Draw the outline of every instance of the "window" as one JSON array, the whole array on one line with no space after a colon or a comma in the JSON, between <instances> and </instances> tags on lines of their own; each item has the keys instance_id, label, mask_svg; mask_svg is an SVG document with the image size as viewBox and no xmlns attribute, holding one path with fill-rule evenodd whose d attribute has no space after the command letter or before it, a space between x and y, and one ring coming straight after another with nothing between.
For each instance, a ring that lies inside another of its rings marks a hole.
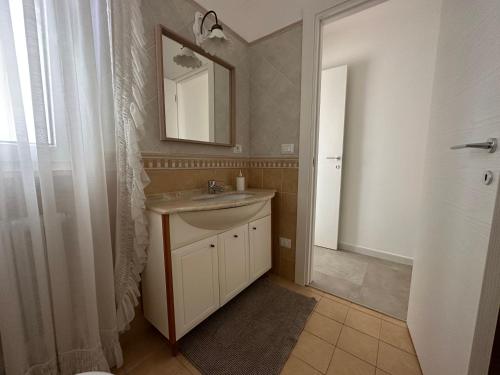
<instances>
[{"instance_id":1,"label":"window","mask_svg":"<svg viewBox=\"0 0 500 375\"><path fill-rule=\"evenodd\" d=\"M28 137L30 143L36 143L36 132L33 113L31 86L24 22L23 7L23 2L16 0L10 0L9 3L15 46L15 59L11 56L6 56L5 46L0 45L0 117L0 142L5 143L13 143L17 142L16 127L14 120L13 106L11 93L9 87L7 68L4 64L17 63L23 103L24 115ZM46 134L44 143L54 144L54 134L51 123L48 116L47 97L44 97L45 107L45 119L46 129L39 129L37 133L42 133ZM44 67L43 56L40 52L41 59L40 64ZM45 94L46 92L46 82L42 77ZM39 40L39 44L44 41Z\"/></svg>"}]
</instances>

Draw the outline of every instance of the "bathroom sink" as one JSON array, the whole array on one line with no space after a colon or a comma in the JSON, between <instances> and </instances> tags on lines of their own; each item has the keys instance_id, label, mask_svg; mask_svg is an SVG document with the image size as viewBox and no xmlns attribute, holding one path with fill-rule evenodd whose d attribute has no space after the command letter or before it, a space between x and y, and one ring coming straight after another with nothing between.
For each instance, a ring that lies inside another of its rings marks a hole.
<instances>
[{"instance_id":1,"label":"bathroom sink","mask_svg":"<svg viewBox=\"0 0 500 375\"><path fill-rule=\"evenodd\" d=\"M254 196L254 194L246 193L240 193L237 192L233 193L226 193L218 195L216 194L212 194L200 196L192 198L192 200L199 201L229 201L245 199L250 198Z\"/></svg>"}]
</instances>

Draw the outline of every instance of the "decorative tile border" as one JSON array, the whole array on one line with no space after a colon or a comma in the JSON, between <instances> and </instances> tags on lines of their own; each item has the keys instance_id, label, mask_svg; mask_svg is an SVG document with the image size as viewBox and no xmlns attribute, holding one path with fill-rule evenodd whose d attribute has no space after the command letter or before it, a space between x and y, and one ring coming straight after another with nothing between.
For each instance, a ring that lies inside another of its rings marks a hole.
<instances>
[{"instance_id":1,"label":"decorative tile border","mask_svg":"<svg viewBox=\"0 0 500 375\"><path fill-rule=\"evenodd\" d=\"M142 158L145 170L178 169L203 169L236 168L298 168L298 158L252 158L230 157L211 157L189 156L176 156L152 154L147 154L143 153Z\"/></svg>"},{"instance_id":2,"label":"decorative tile border","mask_svg":"<svg viewBox=\"0 0 500 375\"><path fill-rule=\"evenodd\" d=\"M289 158L285 159L281 158L259 158L255 159L250 157L249 162L249 167L252 168L298 168L299 163L298 158Z\"/></svg>"}]
</instances>

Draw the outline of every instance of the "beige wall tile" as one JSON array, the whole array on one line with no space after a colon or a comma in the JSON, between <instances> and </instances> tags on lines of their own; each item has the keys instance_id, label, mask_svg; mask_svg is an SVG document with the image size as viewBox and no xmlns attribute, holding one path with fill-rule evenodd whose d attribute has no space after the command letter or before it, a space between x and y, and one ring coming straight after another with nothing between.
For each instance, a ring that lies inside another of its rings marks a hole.
<instances>
[{"instance_id":1,"label":"beige wall tile","mask_svg":"<svg viewBox=\"0 0 500 375\"><path fill-rule=\"evenodd\" d=\"M328 370L327 375L375 375L375 367L352 355L336 347L331 364Z\"/></svg>"},{"instance_id":2,"label":"beige wall tile","mask_svg":"<svg viewBox=\"0 0 500 375\"><path fill-rule=\"evenodd\" d=\"M263 170L263 188L274 189L279 190L277 191L281 192L282 178L282 169L280 168L267 168Z\"/></svg>"},{"instance_id":3,"label":"beige wall tile","mask_svg":"<svg viewBox=\"0 0 500 375\"><path fill-rule=\"evenodd\" d=\"M383 341L399 348L410 353L415 354L415 352L411 338L408 329L391 323L390 322L382 321L380 335L380 339Z\"/></svg>"},{"instance_id":4,"label":"beige wall tile","mask_svg":"<svg viewBox=\"0 0 500 375\"><path fill-rule=\"evenodd\" d=\"M282 180L282 191L288 193L297 193L298 189L298 169L296 168L285 168L287 169L283 169Z\"/></svg>"},{"instance_id":5,"label":"beige wall tile","mask_svg":"<svg viewBox=\"0 0 500 375\"><path fill-rule=\"evenodd\" d=\"M294 355L322 373L326 373L334 350L334 346L319 338L305 331L303 331L292 353Z\"/></svg>"},{"instance_id":6,"label":"beige wall tile","mask_svg":"<svg viewBox=\"0 0 500 375\"><path fill-rule=\"evenodd\" d=\"M261 168L250 168L248 172L248 176L247 183L248 187L253 188L262 188L263 184L262 182L263 180L263 169Z\"/></svg>"},{"instance_id":7,"label":"beige wall tile","mask_svg":"<svg viewBox=\"0 0 500 375\"><path fill-rule=\"evenodd\" d=\"M421 372L418 361L416 356L396 348L381 341L379 347L377 368L378 367L392 375L421 375Z\"/></svg>"},{"instance_id":8,"label":"beige wall tile","mask_svg":"<svg viewBox=\"0 0 500 375\"><path fill-rule=\"evenodd\" d=\"M290 260L283 258L280 257L279 275L284 278L288 280L294 281L295 275L295 262L294 260Z\"/></svg>"},{"instance_id":9,"label":"beige wall tile","mask_svg":"<svg viewBox=\"0 0 500 375\"><path fill-rule=\"evenodd\" d=\"M295 216L296 218L297 212L297 194L291 193L282 193L281 196L281 202L282 206L281 208L280 215L288 215Z\"/></svg>"},{"instance_id":10,"label":"beige wall tile","mask_svg":"<svg viewBox=\"0 0 500 375\"><path fill-rule=\"evenodd\" d=\"M378 345L378 340L371 336L367 335L344 325L337 344L336 346L352 354L357 357L376 366Z\"/></svg>"},{"instance_id":11,"label":"beige wall tile","mask_svg":"<svg viewBox=\"0 0 500 375\"><path fill-rule=\"evenodd\" d=\"M320 375L321 373L300 359L292 355L291 355L285 365L280 375Z\"/></svg>"},{"instance_id":12,"label":"beige wall tile","mask_svg":"<svg viewBox=\"0 0 500 375\"><path fill-rule=\"evenodd\" d=\"M331 344L336 345L339 336L343 325L335 321L317 313L313 312L309 318L306 325L304 329L309 332L321 338Z\"/></svg>"},{"instance_id":13,"label":"beige wall tile","mask_svg":"<svg viewBox=\"0 0 500 375\"><path fill-rule=\"evenodd\" d=\"M316 306L315 311L325 316L335 320L341 323L344 323L349 308L347 305L343 304L330 300L326 298L322 298L322 299Z\"/></svg>"},{"instance_id":14,"label":"beige wall tile","mask_svg":"<svg viewBox=\"0 0 500 375\"><path fill-rule=\"evenodd\" d=\"M378 339L380 335L381 319L352 308L351 308L348 313L345 323L345 325L349 326Z\"/></svg>"}]
</instances>

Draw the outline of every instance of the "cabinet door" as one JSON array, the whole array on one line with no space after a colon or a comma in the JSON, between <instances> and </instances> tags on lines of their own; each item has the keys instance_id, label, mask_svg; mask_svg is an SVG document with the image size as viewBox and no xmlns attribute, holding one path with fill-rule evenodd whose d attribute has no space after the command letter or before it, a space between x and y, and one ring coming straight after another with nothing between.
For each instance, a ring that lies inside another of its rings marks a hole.
<instances>
[{"instance_id":1,"label":"cabinet door","mask_svg":"<svg viewBox=\"0 0 500 375\"><path fill-rule=\"evenodd\" d=\"M218 265L218 256L217 252L218 238L215 236L172 251L172 272L174 287L174 301L176 333L177 340L213 312L219 308L219 288Z\"/></svg>"},{"instance_id":2,"label":"cabinet door","mask_svg":"<svg viewBox=\"0 0 500 375\"><path fill-rule=\"evenodd\" d=\"M248 235L248 224L244 225L219 235L219 247L218 251L219 255L219 269L220 291L220 297L221 305L227 302L247 286L248 286L250 278L249 273L249 258Z\"/></svg>"},{"instance_id":3,"label":"cabinet door","mask_svg":"<svg viewBox=\"0 0 500 375\"><path fill-rule=\"evenodd\" d=\"M250 250L250 274L251 282L266 272L271 269L271 261L272 257L271 252L271 217L270 215L250 223L249 224Z\"/></svg>"}]
</instances>

